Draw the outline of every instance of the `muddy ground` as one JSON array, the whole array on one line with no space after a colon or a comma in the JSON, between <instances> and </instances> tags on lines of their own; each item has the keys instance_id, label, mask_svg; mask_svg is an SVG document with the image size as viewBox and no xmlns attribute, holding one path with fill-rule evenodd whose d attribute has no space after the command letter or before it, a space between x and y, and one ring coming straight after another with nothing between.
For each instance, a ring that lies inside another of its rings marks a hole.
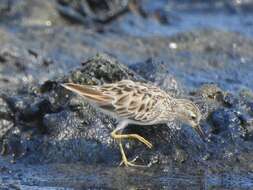
<instances>
[{"instance_id":1,"label":"muddy ground","mask_svg":"<svg viewBox=\"0 0 253 190\"><path fill-rule=\"evenodd\" d=\"M177 189L253 189L253 40L252 1L169 1L142 1L138 4L133 1L103 1L47 0L43 1L29 0L2 0L0 4L0 177L0 189ZM154 148L149 150L140 143L133 141L124 141L128 157L135 158L137 163L149 165L147 169L119 167L120 157L118 146L110 136L110 132L116 127L116 121L93 108L81 98L63 89L59 83L72 82L83 84L99 84L115 82L123 79L151 82L159 86L175 97L186 97L194 101L202 111L203 118L200 124L207 136L203 141L190 127L179 122L174 122L169 125L144 126L130 126L124 131L138 133L153 142Z\"/></svg>"}]
</instances>

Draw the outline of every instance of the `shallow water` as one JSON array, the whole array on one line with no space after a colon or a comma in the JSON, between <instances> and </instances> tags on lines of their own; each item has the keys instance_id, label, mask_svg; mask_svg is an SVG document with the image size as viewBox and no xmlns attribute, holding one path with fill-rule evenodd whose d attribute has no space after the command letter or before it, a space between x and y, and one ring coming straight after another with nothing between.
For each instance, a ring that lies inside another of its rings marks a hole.
<instances>
[{"instance_id":1,"label":"shallow water","mask_svg":"<svg viewBox=\"0 0 253 190\"><path fill-rule=\"evenodd\" d=\"M216 189L252 189L253 185L253 174L245 173L236 174L234 173L228 173L212 174L207 171L203 171L202 173L194 174L188 174L183 171L180 171L180 169L166 166L161 166L158 168L151 168L141 169L131 168L113 167L85 165L80 163L72 164L60 164L38 165L27 166L20 164L9 164L5 161L1 160L1 166L4 162L6 165L1 167L0 183L2 188L8 185L12 184L12 187L19 187L22 189L97 189L201 189L205 190Z\"/></svg>"}]
</instances>

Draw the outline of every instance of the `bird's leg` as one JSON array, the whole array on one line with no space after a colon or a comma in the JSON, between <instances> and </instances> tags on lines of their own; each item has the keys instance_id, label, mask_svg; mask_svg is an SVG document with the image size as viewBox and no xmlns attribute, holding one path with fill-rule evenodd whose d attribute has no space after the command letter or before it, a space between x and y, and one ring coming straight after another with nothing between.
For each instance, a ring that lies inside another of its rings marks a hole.
<instances>
[{"instance_id":1,"label":"bird's leg","mask_svg":"<svg viewBox=\"0 0 253 190\"><path fill-rule=\"evenodd\" d=\"M119 144L120 150L122 157L122 163L121 161L120 166L123 162L125 165L126 166L132 166L141 167L145 167L147 166L133 164L133 163L135 160L135 159L132 161L128 161L128 160L124 151L123 144L122 146L121 138L133 138L135 137L130 137L126 135L118 134L115 133L118 131L120 131L121 134L121 130L122 130L126 127L128 123L124 121L123 121L119 123L117 127L111 134L112 137L119 140ZM147 143L151 146L149 146L151 149L152 145L152 144L147 141ZM144 138L138 135L136 136L138 136L142 138L146 141ZM129 134L131 135L135 135L137 134ZM143 142L144 141L140 141L142 142L145 144L147 144Z\"/></svg>"},{"instance_id":2,"label":"bird's leg","mask_svg":"<svg viewBox=\"0 0 253 190\"><path fill-rule=\"evenodd\" d=\"M116 134L116 132L121 130L125 128L126 127L128 123L124 121L123 121L119 123L117 128L111 133L111 136L116 139L129 138L136 139L145 144L147 147L152 148L152 144L144 138L137 134Z\"/></svg>"},{"instance_id":3,"label":"bird's leg","mask_svg":"<svg viewBox=\"0 0 253 190\"><path fill-rule=\"evenodd\" d=\"M121 140L119 143L121 155L122 155L122 162L120 164L121 166L124 162L124 164L127 168L128 166L137 167L148 167L145 165L140 165L134 164L135 160L135 159L131 161L128 161L128 160L125 154L122 143L121 144Z\"/></svg>"}]
</instances>

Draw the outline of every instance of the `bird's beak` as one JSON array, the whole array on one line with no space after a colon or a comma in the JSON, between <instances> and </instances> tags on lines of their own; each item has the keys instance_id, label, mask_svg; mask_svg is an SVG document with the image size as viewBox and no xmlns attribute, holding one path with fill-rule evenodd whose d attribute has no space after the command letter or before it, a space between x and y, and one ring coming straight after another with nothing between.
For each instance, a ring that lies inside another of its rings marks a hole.
<instances>
[{"instance_id":1,"label":"bird's beak","mask_svg":"<svg viewBox=\"0 0 253 190\"><path fill-rule=\"evenodd\" d=\"M205 140L206 135L205 134L200 126L201 125L197 125L193 126L193 127L203 140L204 138Z\"/></svg>"}]
</instances>

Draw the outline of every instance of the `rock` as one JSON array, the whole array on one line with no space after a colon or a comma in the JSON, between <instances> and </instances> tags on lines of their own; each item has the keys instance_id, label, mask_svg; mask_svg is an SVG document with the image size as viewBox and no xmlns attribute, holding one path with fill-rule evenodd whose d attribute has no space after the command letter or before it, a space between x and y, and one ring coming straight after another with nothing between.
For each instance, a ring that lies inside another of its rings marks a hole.
<instances>
[{"instance_id":1,"label":"rock","mask_svg":"<svg viewBox=\"0 0 253 190\"><path fill-rule=\"evenodd\" d=\"M14 124L13 123L13 122L8 120L2 119L0 119L0 127L1 125L0 132L0 139L3 139L10 129L12 129Z\"/></svg>"},{"instance_id":2,"label":"rock","mask_svg":"<svg viewBox=\"0 0 253 190\"><path fill-rule=\"evenodd\" d=\"M17 96L15 97L6 97L6 100L10 106L15 115L19 117L17 120L26 121L30 121L37 120L45 113L52 112L52 108L49 101L44 99L36 98L32 96L28 96L23 98Z\"/></svg>"},{"instance_id":3,"label":"rock","mask_svg":"<svg viewBox=\"0 0 253 190\"><path fill-rule=\"evenodd\" d=\"M87 164L101 164L112 165L119 163L121 159L118 146L110 136L111 131L116 127L116 120L98 111L90 105L82 98L61 87L59 83L70 82L82 84L98 84L109 83L125 79L129 79L137 81L151 81L158 85L163 86L168 92L180 97L182 92L176 83L167 82L170 86L164 86L168 73L165 69L163 64L150 64L151 62L140 63L131 66L132 70L128 68L112 57L105 55L97 55L82 64L80 68L73 70L70 74L55 80L47 81L39 87L24 89L8 96L4 100L14 115L15 124L6 123L7 127L3 132L8 131L8 135L3 135L2 153L12 154L16 161L28 163L70 163L81 161ZM244 156L244 151L248 146L244 143L245 139L250 143L251 135L250 126L247 122L251 117L245 119L246 112L240 112L240 109L246 111L243 103L213 84L204 86L190 94L192 99L204 110L201 126L207 135L207 139L203 139L190 127L179 122L173 122L167 125L160 125L144 126L130 125L123 132L138 134L149 140L155 147L148 151L142 143L130 140L123 140L126 153L129 159L136 158L136 162L150 165L171 163L180 164L193 164L197 162L207 162L218 159L228 163L234 162L232 158L238 156ZM170 78L176 81L173 77Z\"/></svg>"},{"instance_id":4,"label":"rock","mask_svg":"<svg viewBox=\"0 0 253 190\"><path fill-rule=\"evenodd\" d=\"M58 5L57 8L58 10L64 17L69 19L69 20L85 24L87 25L91 21L95 22L106 23L116 18L127 10L128 0L126 1L120 1L116 0L110 1L105 0L91 1L90 0L86 1L77 1L59 0L57 1Z\"/></svg>"},{"instance_id":5,"label":"rock","mask_svg":"<svg viewBox=\"0 0 253 190\"><path fill-rule=\"evenodd\" d=\"M2 2L1 0L0 7L0 15L2 16L6 16L4 15L8 14L8 12L10 12L11 5L11 1L9 0L3 0Z\"/></svg>"},{"instance_id":6,"label":"rock","mask_svg":"<svg viewBox=\"0 0 253 190\"><path fill-rule=\"evenodd\" d=\"M116 59L105 54L98 54L98 55L90 59L83 63L82 64L82 68L75 71L71 73L71 75L66 79L63 81L85 84L97 84L97 85L105 83L111 83L125 79L127 79L143 81L142 77L138 76L134 72L130 70L125 66L117 61Z\"/></svg>"},{"instance_id":7,"label":"rock","mask_svg":"<svg viewBox=\"0 0 253 190\"><path fill-rule=\"evenodd\" d=\"M177 148L175 150L175 161L180 162L178 163L183 163L184 162L188 159L188 155L183 149Z\"/></svg>"},{"instance_id":8,"label":"rock","mask_svg":"<svg viewBox=\"0 0 253 190\"><path fill-rule=\"evenodd\" d=\"M63 78L58 81L48 81L38 89L35 88L35 93L29 89L23 90L23 94L5 97L8 104L15 115L16 125L17 132L11 131L8 136L6 141L3 146L7 153L16 154L21 149L32 151L36 151L36 153L27 155L26 161L33 162L40 160L42 162L61 162L82 160L88 163L98 163L102 162L111 163L115 161L119 161L119 154L113 153L119 149L110 136L110 132L115 128L115 121L102 113L98 112L80 97L77 96L61 87L58 83L71 82L86 84L98 84L115 82L123 79L142 80L142 78L117 61L117 60L105 55L98 55L85 62L81 68L74 71L68 76ZM29 132L29 138L24 137L27 132ZM38 145L40 142L41 144L35 149L34 145ZM48 138L43 138L44 135Z\"/></svg>"},{"instance_id":9,"label":"rock","mask_svg":"<svg viewBox=\"0 0 253 190\"><path fill-rule=\"evenodd\" d=\"M170 18L168 17L168 13L163 10L165 9L156 9L153 14L153 17L157 19L161 24L170 24Z\"/></svg>"},{"instance_id":10,"label":"rock","mask_svg":"<svg viewBox=\"0 0 253 190\"><path fill-rule=\"evenodd\" d=\"M13 114L9 106L6 101L5 101L3 97L0 97L0 119L6 119L11 120L11 119L13 116Z\"/></svg>"},{"instance_id":11,"label":"rock","mask_svg":"<svg viewBox=\"0 0 253 190\"><path fill-rule=\"evenodd\" d=\"M211 116L211 121L212 119L214 129L213 130L214 133L221 133L227 130L229 130L229 128L233 126L236 127L240 128L240 124L241 124L239 119L235 112L232 110L224 109L220 109L215 111L214 111Z\"/></svg>"},{"instance_id":12,"label":"rock","mask_svg":"<svg viewBox=\"0 0 253 190\"><path fill-rule=\"evenodd\" d=\"M225 104L225 105L230 106L236 106L239 102L237 98L230 93L226 93L223 99L223 100Z\"/></svg>"},{"instance_id":13,"label":"rock","mask_svg":"<svg viewBox=\"0 0 253 190\"><path fill-rule=\"evenodd\" d=\"M92 189L203 189L203 178L206 187L235 189L242 188L249 189L252 185L252 180L249 174L253 169L253 153L252 122L253 114L252 97L253 59L252 22L251 15L243 16L243 22L239 22L243 3L250 9L246 0L239 3L218 0L205 2L197 0L188 2L164 1L132 1L126 6L127 1L106 1L46 0L42 1L1 0L0 7L0 141L1 156L0 157L0 189L53 189L57 188ZM118 167L121 157L118 145L110 136L110 132L116 127L116 121L93 108L82 98L62 88L60 84L64 82L73 82L83 84L100 84L114 82L123 79L129 79L154 83L178 98L185 98L193 100L201 110L203 115L200 125L207 136L204 140L189 126L178 121L165 125L156 125L146 126L130 125L123 132L140 134L155 146L150 150L136 140L122 140L128 159L136 158L137 163L153 166L147 169ZM211 11L232 9L239 13L232 16L222 11L223 26L213 21L220 16L215 14L205 15L203 9ZM201 23L206 29L192 29L195 23ZM103 55L93 56L98 52L104 52L114 57ZM199 17L195 15L200 6ZM226 24L230 26L224 32Z\"/></svg>"},{"instance_id":14,"label":"rock","mask_svg":"<svg viewBox=\"0 0 253 190\"><path fill-rule=\"evenodd\" d=\"M253 114L253 102L250 102L248 105L250 113Z\"/></svg>"},{"instance_id":15,"label":"rock","mask_svg":"<svg viewBox=\"0 0 253 190\"><path fill-rule=\"evenodd\" d=\"M57 81L48 81L42 85L39 89L24 89L20 95L8 96L7 101L12 110L15 114L16 122L15 128L18 132L11 131L8 136L4 146L7 151L19 156L19 152L28 154L22 158L25 162L71 162L81 160L87 163L104 163L111 164L120 161L120 156L117 145L110 136L110 132L116 127L116 122L111 118L98 111L88 104L85 100L61 87L58 83L71 82L85 84L97 84L110 83L124 79L128 79L140 81L145 81L142 77L120 63L115 59L105 55L97 55L82 64L82 67L71 72L69 76L61 78ZM125 133L136 133L150 140L156 148L152 151L146 152L146 150L140 142L128 140L124 141L129 158L139 156L141 152L145 153L141 158L147 163L154 158L157 153L161 155L158 159L158 163L163 163L168 162L167 157L162 155L169 155L174 146L182 146L182 150L170 158L173 160L181 160L178 162L183 162L187 159L193 159L193 152L203 151L203 142L200 141L193 130L182 133L174 129L179 128L179 123L172 123L170 127L163 125L142 127L134 125L126 128ZM187 140L192 138L194 140L185 147L184 145ZM185 151L181 156L181 151ZM176 86L175 90L179 90ZM183 135L187 135L186 139ZM167 147L172 141L173 143Z\"/></svg>"},{"instance_id":16,"label":"rock","mask_svg":"<svg viewBox=\"0 0 253 190\"><path fill-rule=\"evenodd\" d=\"M104 123L103 117L99 116L93 111L93 115L89 114L87 120L83 121L82 117L77 115L73 112L68 112L64 111L59 113L47 114L44 118L43 123L47 129L49 141L45 142L47 144L47 148L43 147L40 147L41 154L42 156L41 160L47 160L47 162L66 162L67 160L73 162L81 159L83 161L87 163L101 163L105 162L110 164L108 158L109 158L113 161L114 156L113 153L113 142L110 136L110 128L106 125ZM90 108L86 106L79 112L86 110L86 115L85 113L82 115L86 116L87 112ZM113 121L107 120L107 125L112 125Z\"/></svg>"},{"instance_id":17,"label":"rock","mask_svg":"<svg viewBox=\"0 0 253 190\"><path fill-rule=\"evenodd\" d=\"M240 90L239 95L239 96L247 101L253 101L253 91L249 89L245 88L247 89L244 89Z\"/></svg>"},{"instance_id":18,"label":"rock","mask_svg":"<svg viewBox=\"0 0 253 190\"><path fill-rule=\"evenodd\" d=\"M56 163L74 162L80 160L86 163L101 163L112 164L120 161L120 156L117 144L113 140L110 136L110 132L116 127L116 122L111 118L98 111L88 104L85 100L61 87L58 83L71 82L83 84L98 84L109 83L125 79L129 79L137 81L143 81L150 80L157 84L162 86L163 83L158 83L168 73L163 68L163 64L153 65L148 62L131 66L137 73L136 73L120 63L115 59L106 55L97 55L82 64L82 67L73 71L67 76L60 78L55 81L47 81L38 88L23 89L22 94L17 95L7 96L6 100L12 111L15 115L16 125L10 127L8 136L4 137L5 141L3 146L7 153L14 152L13 155L23 155L22 160L29 163L43 162ZM232 149L228 142L234 142L237 147L245 138L245 131L242 127L243 123L242 119L237 109L240 104L236 101L224 100L227 94L220 89L213 85L201 87L199 91L191 94L193 98L201 97L200 101L204 102L213 109L205 109L206 117L203 117L203 130L209 133L210 140L207 142L203 141L191 127L184 125L180 127L180 123L176 122L169 124L169 127L165 125L143 126L130 125L123 132L138 134L149 140L155 147L150 151L146 150L140 142L128 140L123 141L129 159L138 157L137 162L151 163L150 165L157 163L167 163L175 161L179 163L186 162L191 162L194 160L204 160L208 150L209 160L213 160L213 154L220 158L224 156L221 150L228 148ZM174 86L165 88L170 92L172 88L176 93L180 89L172 83ZM226 143L214 148L215 144L224 140ZM146 76L149 70L153 72ZM204 118L208 118L207 123Z\"/></svg>"},{"instance_id":19,"label":"rock","mask_svg":"<svg viewBox=\"0 0 253 190\"><path fill-rule=\"evenodd\" d=\"M0 100L0 141L2 141L7 137L9 132L14 128L14 123L13 119L14 115L10 108L4 99L4 98L1 97ZM1 148L1 153L3 154L5 152L3 146Z\"/></svg>"},{"instance_id":20,"label":"rock","mask_svg":"<svg viewBox=\"0 0 253 190\"><path fill-rule=\"evenodd\" d=\"M203 84L205 85L201 86L199 90L195 93L193 94L196 96L200 96L206 99L218 100L219 102L223 96L223 92L217 85L213 84Z\"/></svg>"},{"instance_id":21,"label":"rock","mask_svg":"<svg viewBox=\"0 0 253 190\"><path fill-rule=\"evenodd\" d=\"M130 67L133 70L147 80L150 81L156 85L160 87L169 93L173 96L179 96L183 91L183 90L180 83L170 74L168 70L167 65L162 62L157 62L150 58L145 61L140 63L131 64Z\"/></svg>"}]
</instances>

